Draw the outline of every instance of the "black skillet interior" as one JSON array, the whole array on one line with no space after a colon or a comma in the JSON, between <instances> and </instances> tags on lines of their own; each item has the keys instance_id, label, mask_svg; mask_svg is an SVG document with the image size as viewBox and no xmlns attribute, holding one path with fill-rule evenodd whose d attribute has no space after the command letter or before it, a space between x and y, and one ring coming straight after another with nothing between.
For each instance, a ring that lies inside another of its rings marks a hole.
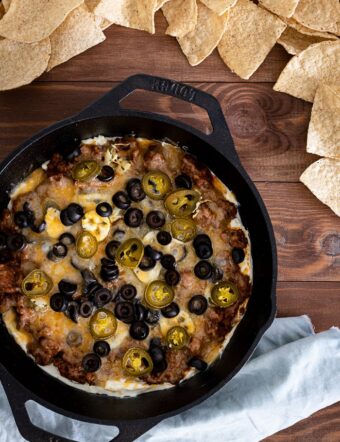
<instances>
[{"instance_id":1,"label":"black skillet interior","mask_svg":"<svg viewBox=\"0 0 340 442\"><path fill-rule=\"evenodd\" d=\"M221 359L204 372L174 388L132 398L121 399L102 395L93 395L68 386L46 374L16 345L3 326L0 326L0 362L7 370L0 370L0 374L12 406L23 400L31 398L64 415L87 421L124 427L124 421L150 419L143 429L167 416L178 413L200 402L219 388L237 372L249 357L263 333L272 321L275 313L276 256L275 243L269 218L259 195L240 163L218 102L211 96L193 88L168 80L142 75L137 75L127 80L77 116L48 128L20 147L0 168L1 208L6 206L7 200L5 193L31 171L49 158L53 152L69 150L82 139L101 134L108 136L123 135L133 132L139 136L158 139L169 138L181 146L188 146L188 150L202 161L230 188L234 191L239 202L242 220L250 232L254 270L254 280L253 291L246 314L237 329ZM151 90L178 97L204 107L208 112L214 129L212 135L206 135L183 124L155 114L120 109L119 101L135 89ZM8 376L8 372L27 389L20 395L13 378Z\"/></svg>"}]
</instances>

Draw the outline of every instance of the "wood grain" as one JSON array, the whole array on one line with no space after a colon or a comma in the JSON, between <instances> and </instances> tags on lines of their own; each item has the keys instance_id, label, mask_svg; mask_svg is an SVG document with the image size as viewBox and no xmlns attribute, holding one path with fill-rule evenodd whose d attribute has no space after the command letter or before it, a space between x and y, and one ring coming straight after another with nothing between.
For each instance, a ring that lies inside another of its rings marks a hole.
<instances>
[{"instance_id":1,"label":"wood grain","mask_svg":"<svg viewBox=\"0 0 340 442\"><path fill-rule=\"evenodd\" d=\"M269 212L274 228L277 245L279 264L279 281L340 281L340 219L326 206L316 199L310 191L301 183L258 183L257 186L263 198ZM338 301L340 304L340 291Z\"/></svg>"},{"instance_id":2,"label":"wood grain","mask_svg":"<svg viewBox=\"0 0 340 442\"><path fill-rule=\"evenodd\" d=\"M318 157L306 153L305 148L306 134L310 113L310 105L287 95L275 92L270 84L257 84L251 83L229 84L191 83L194 85L216 96L219 100L229 125L242 162L252 178L257 181L288 181L297 182L303 170ZM74 114L109 90L116 83L43 83L35 84L16 90L0 94L0 158L4 158L11 149L40 129L56 121ZM162 113L206 131L208 119L204 111L197 107L179 100L157 94L137 92L123 102L126 107Z\"/></svg>"},{"instance_id":3,"label":"wood grain","mask_svg":"<svg viewBox=\"0 0 340 442\"><path fill-rule=\"evenodd\" d=\"M181 81L200 81L229 82L238 82L243 81L231 72L224 64L216 51L201 64L194 68L190 66L180 49L176 39L165 35L166 22L160 11L156 18L157 32L153 36L148 33L116 26L112 26L105 31L107 39L103 43L76 57L64 64L59 66L43 76L41 81L120 81L128 76L137 72L150 73L154 75L165 76ZM290 57L281 46L277 45L270 53L263 64L252 78L252 81L275 81Z\"/></svg>"},{"instance_id":4,"label":"wood grain","mask_svg":"<svg viewBox=\"0 0 340 442\"><path fill-rule=\"evenodd\" d=\"M306 132L310 115L310 104L273 91L271 86L291 57L277 44L249 82L245 82L232 73L222 62L216 51L199 66L192 69L181 52L175 39L164 35L166 25L162 13L157 13L157 36L151 36L146 33L114 26L105 31L107 38L105 42L45 74L34 84L20 89L0 94L0 161L16 146L39 130L54 122L75 114L127 76L140 72L163 76L190 83L216 96L219 100L230 127L241 160L251 177L255 180L267 206L274 226L279 258L279 279L277 291L279 317L309 314L317 332L340 324L340 219L314 197L298 180L301 172L318 157L305 153ZM340 403L321 411L311 417L267 439L266 442L338 442L340 438ZM164 113L206 131L209 124L206 114L194 106L159 95L151 96L139 92L124 101L125 106Z\"/></svg>"},{"instance_id":5,"label":"wood grain","mask_svg":"<svg viewBox=\"0 0 340 442\"><path fill-rule=\"evenodd\" d=\"M298 316L302 314L307 314L312 320L316 332L324 331L332 326L336 326L340 327L340 322L339 309L335 307L339 306L340 290L340 282L315 282L312 284L309 282L284 282L280 281L277 287L277 302L278 310L277 317Z\"/></svg>"}]
</instances>

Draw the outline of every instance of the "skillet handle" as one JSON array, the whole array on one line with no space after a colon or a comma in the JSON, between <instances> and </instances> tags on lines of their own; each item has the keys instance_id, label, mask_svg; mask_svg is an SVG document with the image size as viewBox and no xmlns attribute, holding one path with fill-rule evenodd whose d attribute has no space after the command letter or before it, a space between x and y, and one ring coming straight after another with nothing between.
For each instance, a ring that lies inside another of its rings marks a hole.
<instances>
[{"instance_id":1,"label":"skillet handle","mask_svg":"<svg viewBox=\"0 0 340 442\"><path fill-rule=\"evenodd\" d=\"M28 401L33 400L32 396L28 390L16 381L14 377L0 364L0 379L8 400L18 429L23 438L30 442L78 442L73 440L53 434L48 431L38 427L31 422L30 418L25 405ZM161 421L161 418L153 418L148 420L135 421L131 422L121 422L116 425L119 430L119 434L109 442L132 442ZM97 442L101 442L99 437Z\"/></svg>"},{"instance_id":2,"label":"skillet handle","mask_svg":"<svg viewBox=\"0 0 340 442\"><path fill-rule=\"evenodd\" d=\"M138 74L128 78L101 98L93 103L78 114L75 119L83 119L103 116L126 115L128 116L131 111L122 109L119 104L121 100L129 95L136 90L141 90L155 92L178 98L182 100L196 105L206 110L209 116L213 130L211 134L206 134L183 123L178 124L185 129L186 128L197 134L235 165L240 167L240 162L228 127L220 105L217 99L213 96L194 87L168 79L144 74Z\"/></svg>"}]
</instances>

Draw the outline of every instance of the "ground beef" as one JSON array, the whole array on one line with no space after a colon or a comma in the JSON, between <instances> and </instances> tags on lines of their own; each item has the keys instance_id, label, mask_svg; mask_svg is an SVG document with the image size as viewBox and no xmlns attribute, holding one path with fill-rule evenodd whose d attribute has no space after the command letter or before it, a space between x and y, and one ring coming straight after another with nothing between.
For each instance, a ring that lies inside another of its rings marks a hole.
<instances>
[{"instance_id":1,"label":"ground beef","mask_svg":"<svg viewBox=\"0 0 340 442\"><path fill-rule=\"evenodd\" d=\"M72 165L64 160L62 156L58 153L54 153L52 157L48 164L47 169L47 175L50 177L56 175L62 174L65 175L69 175Z\"/></svg>"},{"instance_id":2,"label":"ground beef","mask_svg":"<svg viewBox=\"0 0 340 442\"><path fill-rule=\"evenodd\" d=\"M20 268L19 259L14 260L7 264L0 264L0 313L4 313L16 304L19 291L20 291L19 286L21 279Z\"/></svg>"},{"instance_id":3,"label":"ground beef","mask_svg":"<svg viewBox=\"0 0 340 442\"><path fill-rule=\"evenodd\" d=\"M83 369L79 364L80 363L74 364L68 362L63 359L62 355L60 355L54 359L53 363L58 369L61 375L69 379L77 382L81 384L87 383L91 385L95 384L95 373L86 373Z\"/></svg>"},{"instance_id":4,"label":"ground beef","mask_svg":"<svg viewBox=\"0 0 340 442\"><path fill-rule=\"evenodd\" d=\"M169 164L166 160L162 152L160 147L157 145L152 145L148 150L144 156L144 161L146 169L151 170L160 170L168 175L172 175L169 169Z\"/></svg>"},{"instance_id":5,"label":"ground beef","mask_svg":"<svg viewBox=\"0 0 340 442\"><path fill-rule=\"evenodd\" d=\"M218 200L217 202L211 201L203 202L199 207L195 219L198 224L204 229L211 227L215 228L219 228L229 224L230 220L236 215L237 211L235 205L224 200Z\"/></svg>"},{"instance_id":6,"label":"ground beef","mask_svg":"<svg viewBox=\"0 0 340 442\"><path fill-rule=\"evenodd\" d=\"M2 231L6 233L13 233L16 229L16 227L14 223L13 218L10 211L7 208L3 210L0 219L0 231Z\"/></svg>"},{"instance_id":7,"label":"ground beef","mask_svg":"<svg viewBox=\"0 0 340 442\"><path fill-rule=\"evenodd\" d=\"M37 341L35 340L29 343L27 347L29 353L34 357L37 364L42 365L48 365L52 363L55 356L60 352L61 348L60 344L51 338L46 337L42 337Z\"/></svg>"},{"instance_id":8,"label":"ground beef","mask_svg":"<svg viewBox=\"0 0 340 442\"><path fill-rule=\"evenodd\" d=\"M229 229L224 232L221 234L223 240L229 243L231 247L240 248L246 248L248 241L242 229Z\"/></svg>"},{"instance_id":9,"label":"ground beef","mask_svg":"<svg viewBox=\"0 0 340 442\"><path fill-rule=\"evenodd\" d=\"M191 351L187 348L179 350L171 350L167 351L166 356L168 366L166 370L159 374L154 374L152 373L144 378L145 381L150 384L158 384L168 382L172 384L176 384L183 378L185 374L188 369L187 363L192 356Z\"/></svg>"},{"instance_id":10,"label":"ground beef","mask_svg":"<svg viewBox=\"0 0 340 442\"><path fill-rule=\"evenodd\" d=\"M210 189L212 185L212 175L209 169L205 165L201 163L194 157L190 156L186 154L183 158L182 168L182 172L190 176L195 185L197 185L201 190Z\"/></svg>"}]
</instances>

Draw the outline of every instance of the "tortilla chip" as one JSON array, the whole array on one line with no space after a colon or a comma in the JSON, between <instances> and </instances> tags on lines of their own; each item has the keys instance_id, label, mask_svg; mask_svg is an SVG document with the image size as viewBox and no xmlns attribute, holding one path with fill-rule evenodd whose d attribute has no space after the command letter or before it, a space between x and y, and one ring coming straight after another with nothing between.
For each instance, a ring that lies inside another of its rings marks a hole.
<instances>
[{"instance_id":1,"label":"tortilla chip","mask_svg":"<svg viewBox=\"0 0 340 442\"><path fill-rule=\"evenodd\" d=\"M280 44L285 48L287 52L293 55L297 55L304 50L309 46L313 44L328 40L327 35L331 35L326 33L324 37L308 35L301 33L294 28L288 27L279 38L278 43Z\"/></svg>"},{"instance_id":2,"label":"tortilla chip","mask_svg":"<svg viewBox=\"0 0 340 442\"><path fill-rule=\"evenodd\" d=\"M166 31L166 34L176 37L182 37L195 29L197 22L197 18L198 14L197 9L197 4L196 0L172 0L163 6L162 11L169 25Z\"/></svg>"},{"instance_id":3,"label":"tortilla chip","mask_svg":"<svg viewBox=\"0 0 340 442\"><path fill-rule=\"evenodd\" d=\"M340 160L340 86L321 84L316 91L308 132L307 141L307 152Z\"/></svg>"},{"instance_id":4,"label":"tortilla chip","mask_svg":"<svg viewBox=\"0 0 340 442\"><path fill-rule=\"evenodd\" d=\"M0 59L6 61L0 63L0 90L7 90L19 87L23 85L31 83L34 79L40 76L46 69L50 56L51 48L49 39L42 40L41 42L31 44L16 42L8 39L0 40Z\"/></svg>"},{"instance_id":5,"label":"tortilla chip","mask_svg":"<svg viewBox=\"0 0 340 442\"><path fill-rule=\"evenodd\" d=\"M192 66L196 66L205 60L213 51L217 46L220 41L225 30L227 19L227 14L220 16L216 14L210 9L199 2L198 5L198 10L197 23L194 30L184 36L177 39L183 52Z\"/></svg>"},{"instance_id":6,"label":"tortilla chip","mask_svg":"<svg viewBox=\"0 0 340 442\"><path fill-rule=\"evenodd\" d=\"M156 11L157 11L163 7L165 3L166 3L170 0L158 0L156 3Z\"/></svg>"},{"instance_id":7,"label":"tortilla chip","mask_svg":"<svg viewBox=\"0 0 340 442\"><path fill-rule=\"evenodd\" d=\"M146 31L153 34L155 33L155 26L154 17L158 1L159 0L101 0L94 10L95 15L106 18L109 21L115 24L127 27Z\"/></svg>"},{"instance_id":8,"label":"tortilla chip","mask_svg":"<svg viewBox=\"0 0 340 442\"><path fill-rule=\"evenodd\" d=\"M11 0L2 0L2 4L6 12L7 12L10 6Z\"/></svg>"},{"instance_id":9,"label":"tortilla chip","mask_svg":"<svg viewBox=\"0 0 340 442\"><path fill-rule=\"evenodd\" d=\"M0 35L9 39L21 42L31 43L39 41L48 37L64 20L69 13L83 2L83 0L49 0L48 2L45 0L11 0L11 7L0 21Z\"/></svg>"},{"instance_id":10,"label":"tortilla chip","mask_svg":"<svg viewBox=\"0 0 340 442\"><path fill-rule=\"evenodd\" d=\"M309 166L303 173L300 178L300 181L307 186L312 193L322 202L327 205L340 217L340 161L338 160L326 158L322 158Z\"/></svg>"},{"instance_id":11,"label":"tortilla chip","mask_svg":"<svg viewBox=\"0 0 340 442\"><path fill-rule=\"evenodd\" d=\"M299 54L292 58L283 70L274 86L274 90L287 93L298 98L301 98L307 101L313 102L316 90L320 83L332 83L337 84L340 80L340 67L339 63L340 57L340 41L325 41L310 46Z\"/></svg>"},{"instance_id":12,"label":"tortilla chip","mask_svg":"<svg viewBox=\"0 0 340 442\"><path fill-rule=\"evenodd\" d=\"M228 9L232 7L236 4L237 0L201 0L202 3L219 15L221 15L225 13Z\"/></svg>"},{"instance_id":13,"label":"tortilla chip","mask_svg":"<svg viewBox=\"0 0 340 442\"><path fill-rule=\"evenodd\" d=\"M94 17L96 24L102 29L100 30L104 30L106 29L113 24L113 23L106 19L102 17L94 15ZM96 7L100 2L102 0L85 0L85 4L90 12L93 12Z\"/></svg>"},{"instance_id":14,"label":"tortilla chip","mask_svg":"<svg viewBox=\"0 0 340 442\"><path fill-rule=\"evenodd\" d=\"M230 9L230 15L226 30L218 46L219 55L231 70L244 79L249 79L262 63L286 27L286 24L280 19L264 9L257 6L249 0L238 0L235 6Z\"/></svg>"},{"instance_id":15,"label":"tortilla chip","mask_svg":"<svg viewBox=\"0 0 340 442\"><path fill-rule=\"evenodd\" d=\"M294 13L299 2L299 0L259 0L259 3L263 6L268 10L276 14L277 15L284 17L291 17Z\"/></svg>"},{"instance_id":16,"label":"tortilla chip","mask_svg":"<svg viewBox=\"0 0 340 442\"><path fill-rule=\"evenodd\" d=\"M48 65L47 71L94 46L105 40L105 36L100 28L95 21L93 14L91 14L85 6L80 6L71 12L65 20L53 33L50 37L51 45L51 56Z\"/></svg>"},{"instance_id":17,"label":"tortilla chip","mask_svg":"<svg viewBox=\"0 0 340 442\"><path fill-rule=\"evenodd\" d=\"M293 16L294 19L303 25L309 28L320 31L333 33L339 35L340 33L340 7L339 0L300 0Z\"/></svg>"},{"instance_id":18,"label":"tortilla chip","mask_svg":"<svg viewBox=\"0 0 340 442\"><path fill-rule=\"evenodd\" d=\"M311 36L316 36L325 38L329 40L336 40L337 38L335 35L330 33L318 31L308 28L304 26L298 22L293 18L286 18L282 17L282 20L285 21L288 26L296 30L300 33Z\"/></svg>"}]
</instances>

